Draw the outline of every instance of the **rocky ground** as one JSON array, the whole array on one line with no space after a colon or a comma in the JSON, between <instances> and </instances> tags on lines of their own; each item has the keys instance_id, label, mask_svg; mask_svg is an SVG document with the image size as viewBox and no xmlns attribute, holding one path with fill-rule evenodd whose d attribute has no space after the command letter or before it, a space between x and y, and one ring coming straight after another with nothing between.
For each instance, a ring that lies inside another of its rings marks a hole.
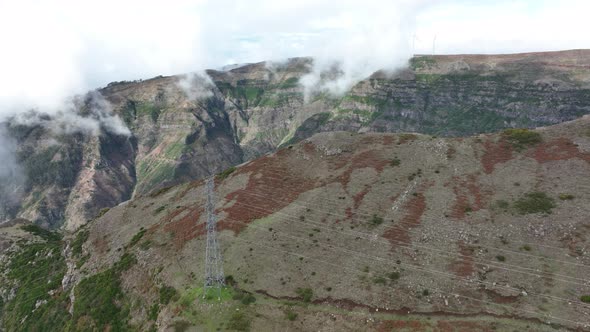
<instances>
[{"instance_id":1,"label":"rocky ground","mask_svg":"<svg viewBox=\"0 0 590 332\"><path fill-rule=\"evenodd\" d=\"M38 324L68 330L114 330L123 329L177 331L192 330L312 330L331 331L354 330L393 331L590 331L590 286L586 277L590 266L588 247L590 204L590 117L569 122L535 130L513 130L461 138L442 138L428 135L334 132L319 134L221 173L216 178L218 228L228 287L202 300L205 240L204 183L198 180L140 195L107 211L76 232L63 238L50 232L36 235L34 255L20 257L17 252L29 252L24 242L12 241L16 251L3 260L2 290L4 327L8 330ZM37 279L49 280L41 295L26 287ZM15 259L29 262L13 273ZM14 225L7 228L14 234L23 232ZM46 264L55 266L47 277Z\"/></svg>"}]
</instances>

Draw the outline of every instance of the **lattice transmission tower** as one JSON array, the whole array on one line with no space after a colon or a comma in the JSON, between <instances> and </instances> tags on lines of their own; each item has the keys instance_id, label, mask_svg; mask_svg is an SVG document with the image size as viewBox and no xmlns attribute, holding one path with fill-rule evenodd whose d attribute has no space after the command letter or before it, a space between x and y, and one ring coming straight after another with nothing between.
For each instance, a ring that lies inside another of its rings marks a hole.
<instances>
[{"instance_id":1,"label":"lattice transmission tower","mask_svg":"<svg viewBox=\"0 0 590 332\"><path fill-rule=\"evenodd\" d=\"M221 288L225 286L225 281L223 269L223 263L216 231L216 226L217 218L215 212L215 203L214 190L215 186L214 179L214 175L206 180L206 186L207 204L206 202L207 220L206 228L207 230L207 236L205 264L205 277L203 298L205 298L209 289L214 288L218 288L218 299L221 299Z\"/></svg>"}]
</instances>

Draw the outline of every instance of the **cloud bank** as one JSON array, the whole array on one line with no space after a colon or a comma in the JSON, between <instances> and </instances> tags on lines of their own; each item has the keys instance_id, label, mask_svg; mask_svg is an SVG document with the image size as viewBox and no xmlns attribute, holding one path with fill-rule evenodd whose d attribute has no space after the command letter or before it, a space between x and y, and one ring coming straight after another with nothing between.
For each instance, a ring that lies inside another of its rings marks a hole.
<instances>
[{"instance_id":1,"label":"cloud bank","mask_svg":"<svg viewBox=\"0 0 590 332\"><path fill-rule=\"evenodd\" d=\"M304 80L309 87L318 86L336 92L344 91L356 80L378 69L390 69L403 65L405 60L414 53L494 53L550 50L588 47L590 40L585 24L590 5L587 1L516 0L478 1L452 0L375 0L357 1L305 0L288 2L269 0L125 0L82 1L66 0L43 1L35 0L7 0L0 2L0 98L0 118L35 108L51 113L59 111L70 96L103 86L112 81L131 80L156 76L196 72L229 64L283 59L298 56L312 56L317 59L312 75ZM322 82L320 74L338 63L341 73L334 82Z\"/></svg>"}]
</instances>

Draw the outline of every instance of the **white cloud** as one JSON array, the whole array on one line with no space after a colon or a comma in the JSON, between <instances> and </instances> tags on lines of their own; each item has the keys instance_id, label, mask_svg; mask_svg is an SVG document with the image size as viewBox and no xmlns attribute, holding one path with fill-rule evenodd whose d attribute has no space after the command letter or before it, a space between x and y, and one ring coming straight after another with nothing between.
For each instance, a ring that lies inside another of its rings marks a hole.
<instances>
[{"instance_id":1,"label":"white cloud","mask_svg":"<svg viewBox=\"0 0 590 332\"><path fill-rule=\"evenodd\" d=\"M378 68L399 66L412 53L432 53L432 40L436 34L436 53L485 53L533 51L588 47L590 40L585 24L590 3L580 0L561 1L525 0L510 1L424 0L420 1L400 0L341 0L337 2L326 0L279 1L271 0L124 0L81 1L67 0L0 0L0 116L25 110L35 106L54 111L60 109L68 96L118 80L131 80L155 76L192 72L236 62L240 63L279 59L296 56L316 56L321 69L336 61L341 64L345 74L329 87L336 91L345 89L358 78Z\"/></svg>"}]
</instances>

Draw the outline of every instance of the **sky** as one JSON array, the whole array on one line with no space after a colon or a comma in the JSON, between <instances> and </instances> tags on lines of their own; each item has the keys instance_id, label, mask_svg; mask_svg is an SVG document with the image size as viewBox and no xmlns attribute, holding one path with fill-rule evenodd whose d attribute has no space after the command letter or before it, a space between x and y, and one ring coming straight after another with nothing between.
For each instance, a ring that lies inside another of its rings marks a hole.
<instances>
[{"instance_id":1,"label":"sky","mask_svg":"<svg viewBox=\"0 0 590 332\"><path fill-rule=\"evenodd\" d=\"M585 22L590 9L590 1L572 0L469 1L463 0L369 0L357 1L297 0L287 1L265 0L140 0L51 0L0 0L0 117L34 108L47 110L60 109L68 96L103 86L113 81L131 80L198 71L230 64L282 59L298 56L313 56L317 59L315 73L337 60L346 71L345 80L333 83L336 90L347 89L351 83L379 69L394 69L404 65L412 54L489 53L504 53L558 50L590 47L590 35ZM312 75L307 78L311 85L317 77Z\"/></svg>"}]
</instances>

